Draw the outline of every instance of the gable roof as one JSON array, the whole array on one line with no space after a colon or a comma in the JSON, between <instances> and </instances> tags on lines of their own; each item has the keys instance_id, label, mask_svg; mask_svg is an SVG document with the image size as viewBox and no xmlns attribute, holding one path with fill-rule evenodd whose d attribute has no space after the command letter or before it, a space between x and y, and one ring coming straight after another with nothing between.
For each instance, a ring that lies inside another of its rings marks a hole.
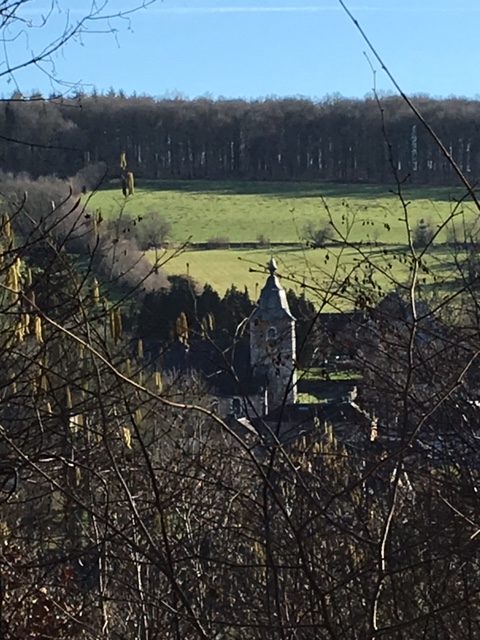
<instances>
[{"instance_id":1,"label":"gable roof","mask_svg":"<svg viewBox=\"0 0 480 640\"><path fill-rule=\"evenodd\" d=\"M372 418L355 403L347 401L321 404L314 404L300 403L285 405L271 412L267 416L250 418L250 423L257 434L265 441L276 439L282 444L289 444L305 434L313 432L320 427L323 428L325 424L329 424L333 427L335 435L339 440L350 444L362 441L367 442L370 437Z\"/></svg>"},{"instance_id":2,"label":"gable roof","mask_svg":"<svg viewBox=\"0 0 480 640\"><path fill-rule=\"evenodd\" d=\"M199 338L191 338L187 345L177 339L165 350L161 357L162 369L167 373L171 373L188 375L193 372L199 373L214 395L229 397L237 395L252 395L260 392L265 387L265 379L257 374L253 374L250 359L250 351L248 337L240 337L233 344L217 345L210 340Z\"/></svg>"}]
</instances>

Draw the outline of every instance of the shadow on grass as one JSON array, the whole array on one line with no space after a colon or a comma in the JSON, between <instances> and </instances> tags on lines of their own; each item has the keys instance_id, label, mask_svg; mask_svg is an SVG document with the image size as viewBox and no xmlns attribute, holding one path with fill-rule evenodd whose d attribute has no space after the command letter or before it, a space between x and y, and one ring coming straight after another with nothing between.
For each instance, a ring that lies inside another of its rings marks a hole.
<instances>
[{"instance_id":1,"label":"shadow on grass","mask_svg":"<svg viewBox=\"0 0 480 640\"><path fill-rule=\"evenodd\" d=\"M232 181L198 180L137 180L137 187L146 191L158 192L171 191L195 194L209 195L260 195L274 197L310 198L329 197L337 197L366 199L389 198L395 199L397 197L393 191L394 185L384 185L357 183L304 182ZM450 201L454 202L462 198L464 192L459 188L451 187L411 186L407 185L404 190L404 198L409 199L423 199L435 201ZM105 189L110 190L119 190L119 185L111 184Z\"/></svg>"}]
</instances>

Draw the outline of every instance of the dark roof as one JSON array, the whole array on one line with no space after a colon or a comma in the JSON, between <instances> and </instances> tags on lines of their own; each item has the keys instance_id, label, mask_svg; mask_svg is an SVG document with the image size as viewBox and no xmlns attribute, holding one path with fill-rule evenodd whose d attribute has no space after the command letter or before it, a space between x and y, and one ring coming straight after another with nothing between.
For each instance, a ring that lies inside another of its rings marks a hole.
<instances>
[{"instance_id":1,"label":"dark roof","mask_svg":"<svg viewBox=\"0 0 480 640\"><path fill-rule=\"evenodd\" d=\"M267 440L277 438L283 445L292 442L302 436L328 424L332 425L336 437L345 442L354 442L360 440L369 441L372 418L353 402L334 402L322 404L306 404L300 403L283 406L273 411L263 418L259 417L252 418L250 422L258 435Z\"/></svg>"},{"instance_id":2,"label":"dark roof","mask_svg":"<svg viewBox=\"0 0 480 640\"><path fill-rule=\"evenodd\" d=\"M354 311L352 312L327 312L319 314L318 319L319 324L328 332L335 333L344 330L349 327L363 324L366 320L366 314L361 311Z\"/></svg>"},{"instance_id":3,"label":"dark roof","mask_svg":"<svg viewBox=\"0 0 480 640\"><path fill-rule=\"evenodd\" d=\"M400 320L407 324L411 324L413 321L412 306L410 300L404 297L397 292L393 291L384 296L372 312L372 315L375 320ZM416 308L417 317L427 317L431 316L431 312L427 302L420 300L416 300L415 304Z\"/></svg>"},{"instance_id":4,"label":"dark roof","mask_svg":"<svg viewBox=\"0 0 480 640\"><path fill-rule=\"evenodd\" d=\"M198 338L192 338L187 345L177 340L168 347L160 357L162 370L168 373L183 374L187 375L193 372L200 374L213 394L220 396L251 395L258 393L264 388L265 382L264 378L253 374L250 362L250 351L248 337L242 337L232 344L223 348L209 340Z\"/></svg>"}]
</instances>

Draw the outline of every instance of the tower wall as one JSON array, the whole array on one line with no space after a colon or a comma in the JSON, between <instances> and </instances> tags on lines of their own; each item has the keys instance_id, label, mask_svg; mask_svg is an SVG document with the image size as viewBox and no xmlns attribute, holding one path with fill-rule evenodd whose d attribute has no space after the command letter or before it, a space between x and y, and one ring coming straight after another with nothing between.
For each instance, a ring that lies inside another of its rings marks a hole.
<instances>
[{"instance_id":1,"label":"tower wall","mask_svg":"<svg viewBox=\"0 0 480 640\"><path fill-rule=\"evenodd\" d=\"M254 374L265 377L267 388L268 411L280 407L283 403L290 404L295 403L297 398L295 362L296 358L295 333L295 321L287 318L281 320L261 317L261 314L254 314L250 326L250 351L251 363Z\"/></svg>"},{"instance_id":2,"label":"tower wall","mask_svg":"<svg viewBox=\"0 0 480 640\"><path fill-rule=\"evenodd\" d=\"M257 306L250 319L250 358L254 376L262 378L266 387L267 412L287 404L294 404L297 398L296 381L296 351L295 320L290 311L286 294L276 274L277 267L273 257L268 266L269 275L259 297Z\"/></svg>"}]
</instances>

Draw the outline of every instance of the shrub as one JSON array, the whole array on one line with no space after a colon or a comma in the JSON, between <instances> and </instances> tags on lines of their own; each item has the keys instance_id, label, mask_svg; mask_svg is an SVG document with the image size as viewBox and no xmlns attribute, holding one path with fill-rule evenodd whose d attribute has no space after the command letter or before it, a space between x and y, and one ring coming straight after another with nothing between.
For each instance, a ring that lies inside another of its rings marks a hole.
<instances>
[{"instance_id":1,"label":"shrub","mask_svg":"<svg viewBox=\"0 0 480 640\"><path fill-rule=\"evenodd\" d=\"M326 223L321 224L316 226L312 223L308 223L304 228L303 236L308 245L314 248L319 248L324 246L328 242L332 239L331 235L331 230L330 226Z\"/></svg>"},{"instance_id":2,"label":"shrub","mask_svg":"<svg viewBox=\"0 0 480 640\"><path fill-rule=\"evenodd\" d=\"M230 248L230 239L227 237L218 236L220 237L213 237L208 239L206 245L206 249L226 249Z\"/></svg>"},{"instance_id":3,"label":"shrub","mask_svg":"<svg viewBox=\"0 0 480 640\"><path fill-rule=\"evenodd\" d=\"M421 218L412 232L412 239L414 247L419 248L423 248L429 245L433 240L434 235L434 231L429 221Z\"/></svg>"},{"instance_id":4,"label":"shrub","mask_svg":"<svg viewBox=\"0 0 480 640\"><path fill-rule=\"evenodd\" d=\"M259 234L257 237L257 242L260 248L266 248L270 247L270 239L266 236L263 234Z\"/></svg>"},{"instance_id":5,"label":"shrub","mask_svg":"<svg viewBox=\"0 0 480 640\"><path fill-rule=\"evenodd\" d=\"M147 250L151 248L159 248L167 242L171 232L171 225L169 221L165 219L162 215L154 211L149 211L143 215L132 218L128 221L129 227L134 238L140 250Z\"/></svg>"},{"instance_id":6,"label":"shrub","mask_svg":"<svg viewBox=\"0 0 480 640\"><path fill-rule=\"evenodd\" d=\"M143 253L136 245L134 240L124 238L118 239L106 234L101 237L93 265L95 269L101 276L103 281L109 284L113 284L127 291L140 293L168 289L170 285L163 270L159 269L154 269Z\"/></svg>"},{"instance_id":7,"label":"shrub","mask_svg":"<svg viewBox=\"0 0 480 640\"><path fill-rule=\"evenodd\" d=\"M60 240L72 235L72 229L77 233L84 220L83 210L79 205L79 195L69 181L59 179L53 176L40 177L35 180L25 174L14 175L0 172L0 191L2 195L2 206L4 210L9 212L15 231L21 235L38 234L43 234L48 230L49 234Z\"/></svg>"},{"instance_id":8,"label":"shrub","mask_svg":"<svg viewBox=\"0 0 480 640\"><path fill-rule=\"evenodd\" d=\"M98 162L87 165L78 171L76 175L71 179L71 183L75 192L78 193L85 193L85 192L97 189L105 181L107 174L107 167L105 162Z\"/></svg>"}]
</instances>

